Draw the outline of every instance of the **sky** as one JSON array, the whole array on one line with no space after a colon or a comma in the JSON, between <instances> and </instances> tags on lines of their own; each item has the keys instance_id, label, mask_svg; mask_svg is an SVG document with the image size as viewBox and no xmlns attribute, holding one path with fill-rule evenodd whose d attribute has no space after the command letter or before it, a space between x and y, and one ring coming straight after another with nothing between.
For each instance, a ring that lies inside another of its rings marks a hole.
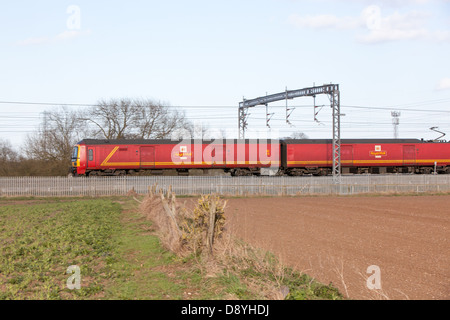
<instances>
[{"instance_id":1,"label":"sky","mask_svg":"<svg viewBox=\"0 0 450 320\"><path fill-rule=\"evenodd\" d=\"M189 120L212 131L238 132L238 105L242 100L317 85L340 84L341 138L392 138L394 133L391 111L400 111L398 137L434 139L441 135L429 129L436 127L450 138L450 0L322 0L312 1L308 0L146 1L12 1L2 4L0 15L0 138L19 147L27 135L33 134L43 118L43 112L63 103L78 111L102 99L121 98L147 98L166 103L185 112ZM332 138L330 99L326 94L315 98L305 97L269 104L268 108L257 106L249 110L248 132L274 131L281 137L302 131L310 138ZM286 123L286 102L291 113ZM267 127L266 113L270 119Z\"/></svg>"}]
</instances>

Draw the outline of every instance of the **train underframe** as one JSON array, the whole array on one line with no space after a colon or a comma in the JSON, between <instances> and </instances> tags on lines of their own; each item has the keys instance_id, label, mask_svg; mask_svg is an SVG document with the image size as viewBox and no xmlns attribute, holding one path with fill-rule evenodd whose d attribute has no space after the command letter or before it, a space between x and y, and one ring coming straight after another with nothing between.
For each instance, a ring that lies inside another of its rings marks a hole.
<instances>
[{"instance_id":1,"label":"train underframe","mask_svg":"<svg viewBox=\"0 0 450 320\"><path fill-rule=\"evenodd\" d=\"M311 176L326 176L332 174L332 168L328 167L308 167L280 168L277 170L265 171L265 168L253 168L194 169L143 169L139 170L127 169L87 170L83 176L132 176L149 176L147 175L158 176L166 175L175 176L207 176L220 175L243 176ZM375 174L450 174L450 166L396 166L394 167L342 167L341 172L344 175ZM76 175L74 168L71 168L69 175Z\"/></svg>"},{"instance_id":2,"label":"train underframe","mask_svg":"<svg viewBox=\"0 0 450 320\"><path fill-rule=\"evenodd\" d=\"M130 169L117 169L95 170L87 170L83 176L127 176L125 175L134 176L161 176L165 175L174 176L205 176L220 175L243 176L277 175L282 175L281 171L277 169L274 173L268 174L261 174L261 168L227 168L217 169L211 168L213 169L142 169L138 170ZM72 169L69 174L76 175L76 171Z\"/></svg>"},{"instance_id":3,"label":"train underframe","mask_svg":"<svg viewBox=\"0 0 450 320\"><path fill-rule=\"evenodd\" d=\"M383 167L342 167L340 172L344 175L371 174L433 174L450 174L450 166L395 166ZM300 176L307 175L324 176L332 174L332 169L329 167L304 167L302 168L289 168L284 170L286 175L293 176Z\"/></svg>"}]
</instances>

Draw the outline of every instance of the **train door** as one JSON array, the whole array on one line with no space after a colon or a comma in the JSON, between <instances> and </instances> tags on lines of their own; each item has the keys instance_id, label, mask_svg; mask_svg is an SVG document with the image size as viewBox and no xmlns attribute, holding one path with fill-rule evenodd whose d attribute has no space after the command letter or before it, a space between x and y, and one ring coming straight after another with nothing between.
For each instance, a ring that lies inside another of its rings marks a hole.
<instances>
[{"instance_id":1,"label":"train door","mask_svg":"<svg viewBox=\"0 0 450 320\"><path fill-rule=\"evenodd\" d=\"M140 164L141 168L154 168L155 166L155 148L152 146L144 146L140 147Z\"/></svg>"},{"instance_id":2,"label":"train door","mask_svg":"<svg viewBox=\"0 0 450 320\"><path fill-rule=\"evenodd\" d=\"M96 166L96 148L94 147L89 146L87 152L87 168L95 168Z\"/></svg>"},{"instance_id":3,"label":"train door","mask_svg":"<svg viewBox=\"0 0 450 320\"><path fill-rule=\"evenodd\" d=\"M217 144L212 146L211 153L212 168L221 168L226 166L226 145L224 144Z\"/></svg>"},{"instance_id":4,"label":"train door","mask_svg":"<svg viewBox=\"0 0 450 320\"><path fill-rule=\"evenodd\" d=\"M416 153L415 146L413 145L404 145L403 148L403 164L406 165L415 165L416 163Z\"/></svg>"},{"instance_id":5,"label":"train door","mask_svg":"<svg viewBox=\"0 0 450 320\"><path fill-rule=\"evenodd\" d=\"M353 166L353 146L351 145L342 145L341 148L341 162L343 166Z\"/></svg>"},{"instance_id":6,"label":"train door","mask_svg":"<svg viewBox=\"0 0 450 320\"><path fill-rule=\"evenodd\" d=\"M226 167L233 166L235 158L235 144L232 145L228 144L224 144L224 163Z\"/></svg>"}]
</instances>

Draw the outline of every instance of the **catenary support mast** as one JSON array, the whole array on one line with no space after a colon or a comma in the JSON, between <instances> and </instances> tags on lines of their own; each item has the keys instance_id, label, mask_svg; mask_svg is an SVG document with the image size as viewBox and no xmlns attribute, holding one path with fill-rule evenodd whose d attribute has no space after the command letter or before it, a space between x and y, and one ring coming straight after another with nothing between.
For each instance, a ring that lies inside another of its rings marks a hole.
<instances>
[{"instance_id":1,"label":"catenary support mast","mask_svg":"<svg viewBox=\"0 0 450 320\"><path fill-rule=\"evenodd\" d=\"M340 99L339 84L326 84L328 85L317 86L295 90L286 90L283 92L275 94L263 96L258 98L248 100L244 98L243 101L239 103L238 115L239 133L239 138L244 140L246 127L249 114L249 108L261 105L267 106L267 104L272 102L308 96L315 96L319 94L327 94L329 97L332 110L333 129L332 138L332 156L333 166L332 170L333 178L336 183L340 183L341 177L341 150L340 127Z\"/></svg>"}]
</instances>

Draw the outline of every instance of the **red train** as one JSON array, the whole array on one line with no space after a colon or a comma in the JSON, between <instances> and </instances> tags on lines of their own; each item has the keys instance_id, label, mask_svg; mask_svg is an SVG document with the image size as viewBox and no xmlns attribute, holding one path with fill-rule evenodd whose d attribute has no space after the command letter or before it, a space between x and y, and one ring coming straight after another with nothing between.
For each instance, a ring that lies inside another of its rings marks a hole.
<instances>
[{"instance_id":1,"label":"red train","mask_svg":"<svg viewBox=\"0 0 450 320\"><path fill-rule=\"evenodd\" d=\"M120 175L145 173L162 174L169 169L181 175L187 175L213 169L220 169L234 176L245 175L259 175L274 172L278 175L331 175L332 161L332 141L323 139L317 140L309 139L295 140L291 139L275 140L237 139L231 140L182 140L178 141L166 140L104 140L86 139L79 142L73 149L71 173L75 175ZM439 173L450 173L450 142L432 142L415 139L356 139L348 140L342 139L341 144L341 166L343 174L350 173L430 173L435 171Z\"/></svg>"}]
</instances>

